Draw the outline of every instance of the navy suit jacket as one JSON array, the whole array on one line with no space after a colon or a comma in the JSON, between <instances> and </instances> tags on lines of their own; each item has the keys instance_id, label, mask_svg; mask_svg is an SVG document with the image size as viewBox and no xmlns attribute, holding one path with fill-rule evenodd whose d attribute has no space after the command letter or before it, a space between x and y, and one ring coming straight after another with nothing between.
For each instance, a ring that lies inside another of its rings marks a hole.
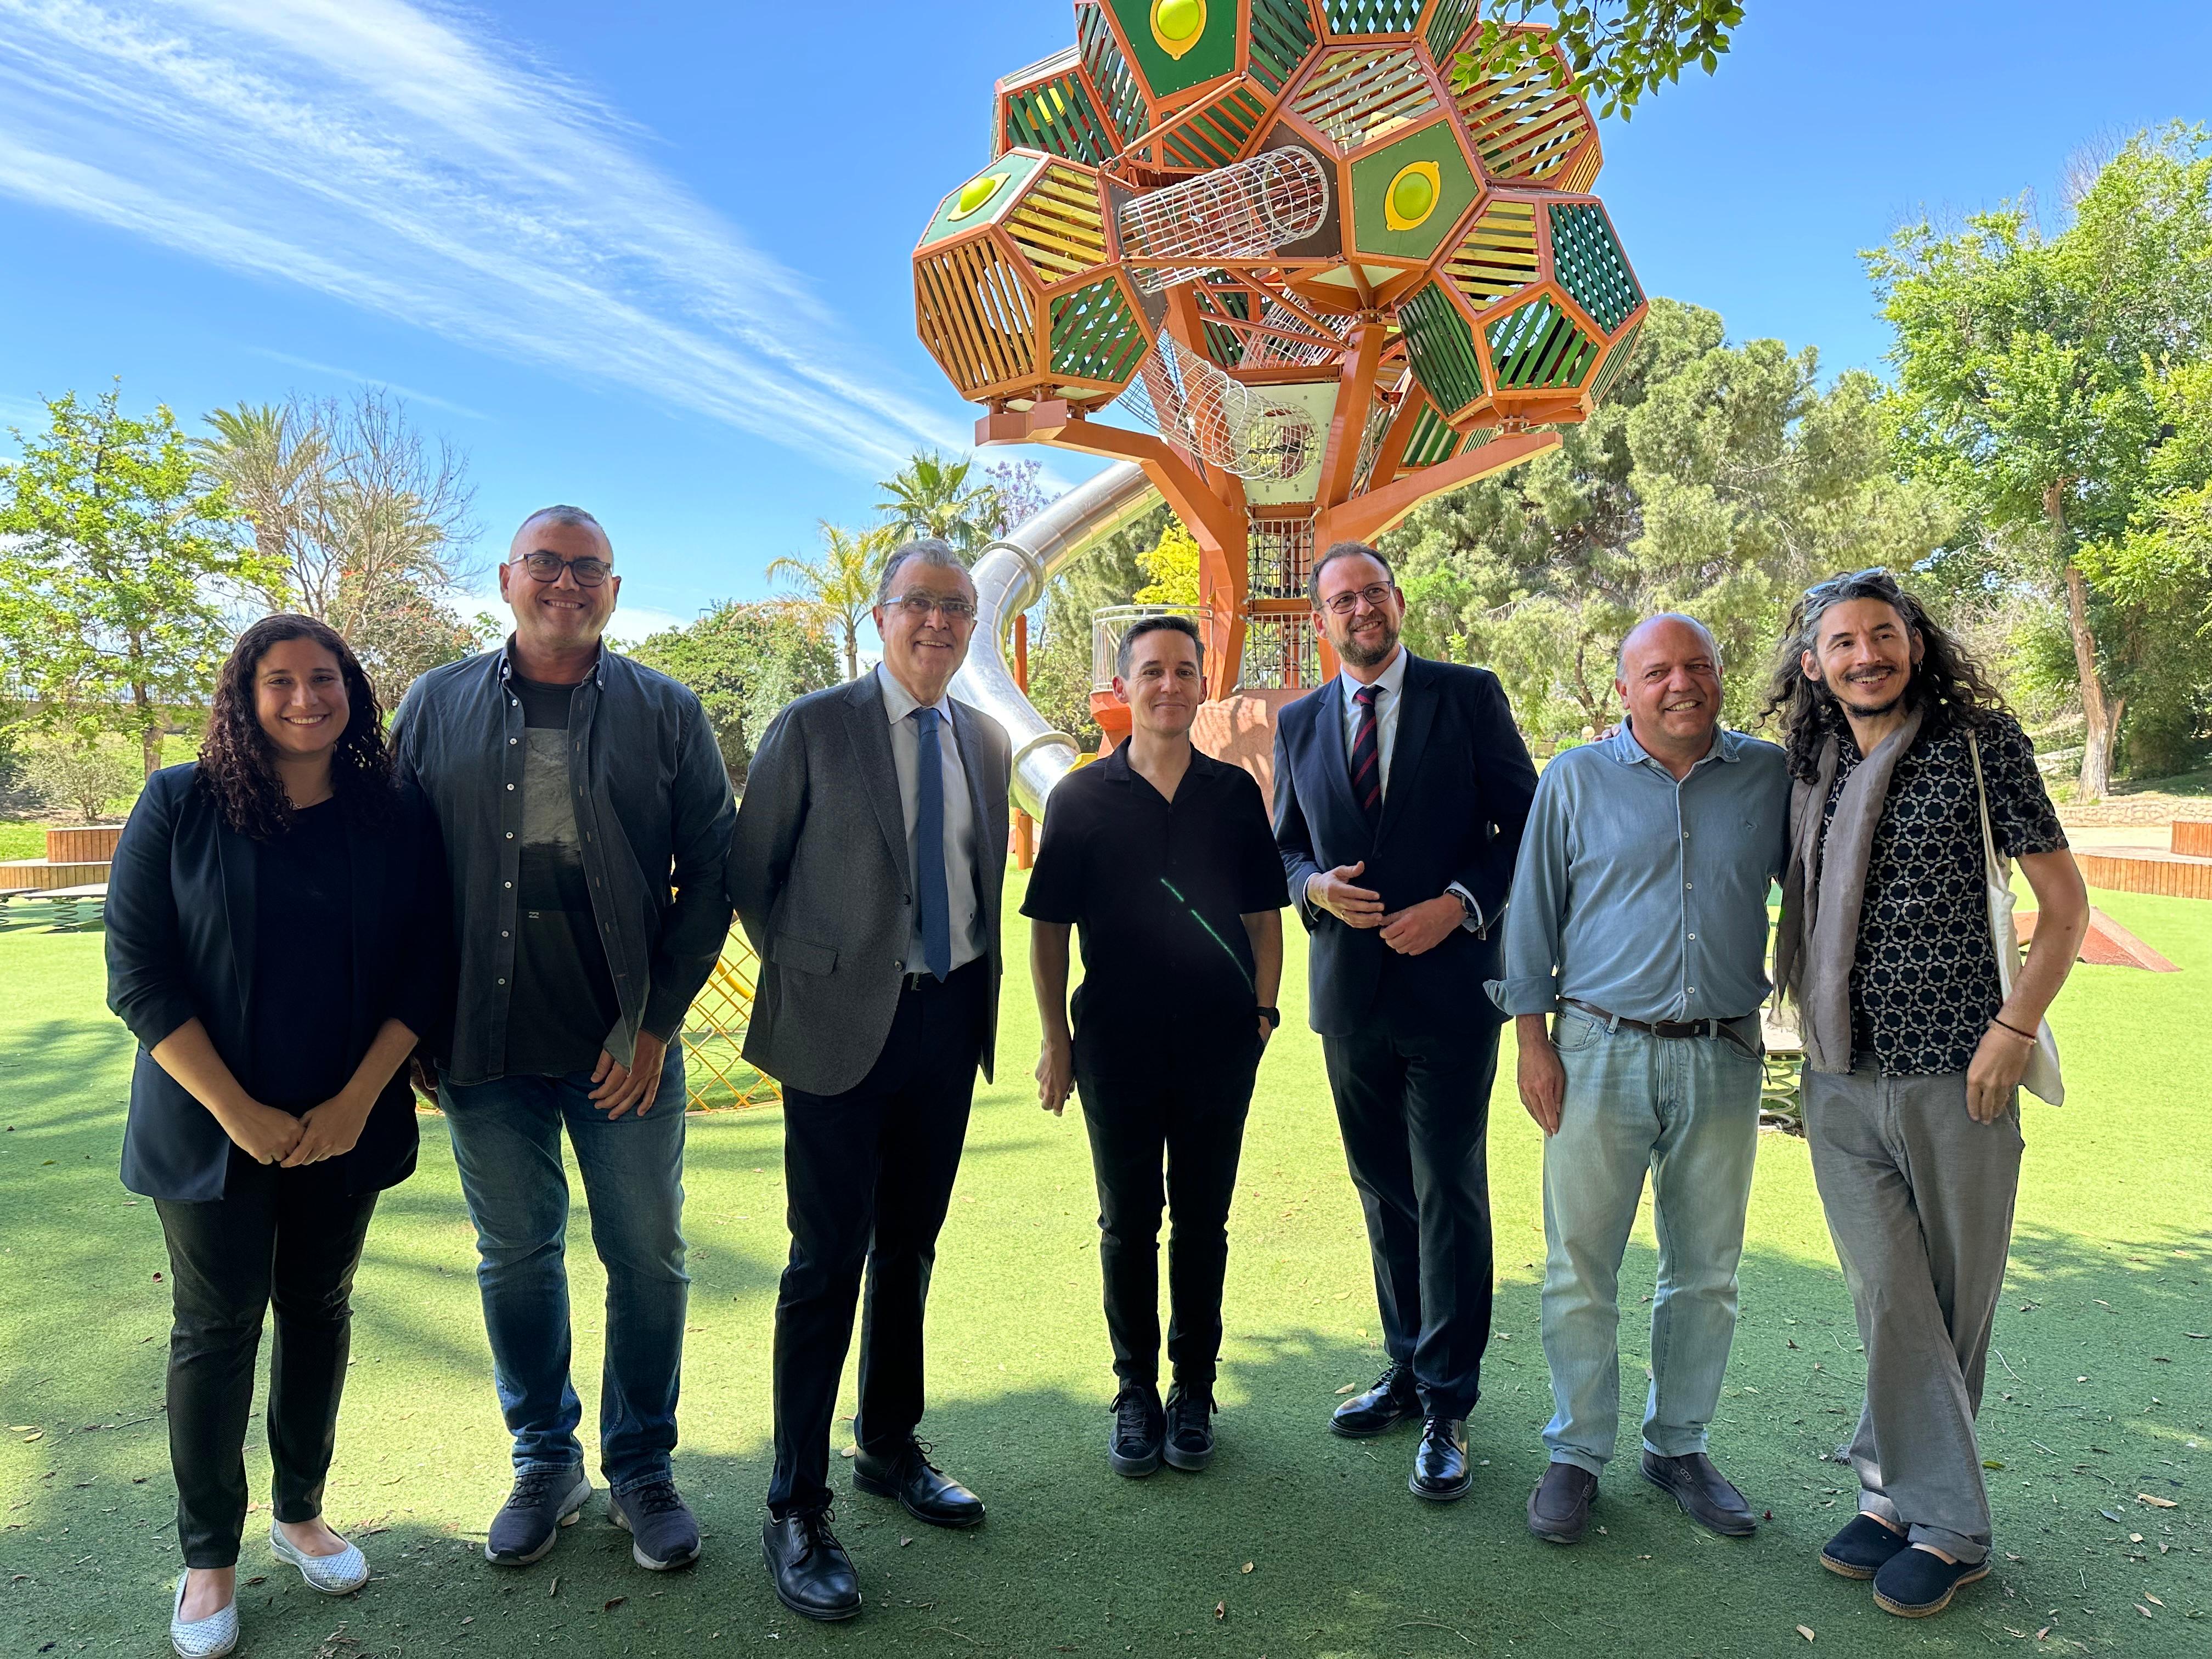
<instances>
[{"instance_id":1,"label":"navy suit jacket","mask_svg":"<svg viewBox=\"0 0 2212 1659\"><path fill-rule=\"evenodd\" d=\"M314 952L350 953L352 995L348 1014L349 1048L356 1065L386 1018L396 1018L434 1047L451 1014L445 874L434 822L419 794L407 787L389 819L370 825L347 817L351 890L349 938L301 940L302 960L262 963L255 960L258 842L229 829L211 797L196 785L197 763L182 763L152 775L115 848L105 913L109 1006L138 1039L122 1158L122 1184L147 1197L204 1201L222 1198L231 1142L212 1114L152 1059L149 1050L197 1016L219 1055L249 1093L254 1089L249 1009L253 997L312 992ZM340 1160L349 1193L360 1194L394 1185L413 1171L418 1139L410 1088L404 1065L377 1099L356 1146Z\"/></svg>"},{"instance_id":2,"label":"navy suit jacket","mask_svg":"<svg viewBox=\"0 0 2212 1659\"><path fill-rule=\"evenodd\" d=\"M1285 706L1276 716L1274 830L1295 904L1310 933L1310 1024L1319 1034L1343 1036L1377 1028L1398 1037L1441 1036L1501 1018L1482 987L1503 973L1497 927L1456 930L1430 951L1409 957L1387 947L1376 929L1355 929L1306 901L1306 880L1316 872L1364 861L1358 884L1380 893L1386 913L1443 895L1454 882L1471 893L1487 923L1494 924L1505 902L1537 778L1498 679L1486 669L1420 659L1409 653L1382 812L1373 828L1351 792L1339 678Z\"/></svg>"}]
</instances>

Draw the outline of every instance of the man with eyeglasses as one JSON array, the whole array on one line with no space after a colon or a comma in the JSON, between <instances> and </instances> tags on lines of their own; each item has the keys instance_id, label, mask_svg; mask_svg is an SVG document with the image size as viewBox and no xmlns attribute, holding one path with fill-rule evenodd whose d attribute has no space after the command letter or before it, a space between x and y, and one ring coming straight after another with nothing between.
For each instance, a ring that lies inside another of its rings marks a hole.
<instances>
[{"instance_id":1,"label":"man with eyeglasses","mask_svg":"<svg viewBox=\"0 0 2212 1659\"><path fill-rule=\"evenodd\" d=\"M1351 1173L1364 1206L1388 1363L1375 1385L1337 1407L1330 1425L1338 1435L1364 1439L1417 1417L1425 1425L1407 1485L1415 1496L1437 1502L1462 1498L1471 1486L1465 1421L1476 1401L1492 1304L1492 1249L1486 1169L1486 1121L1502 1019L1483 989L1502 969L1493 929L1505 902L1536 779L1498 681L1485 669L1414 658L1399 641L1405 605L1383 555L1363 544L1332 545L1314 564L1310 587L1316 617L1341 664L1340 674L1279 712L1275 749L1275 835L1294 902L1310 933L1309 1017L1322 1042Z\"/></svg>"},{"instance_id":2,"label":"man with eyeglasses","mask_svg":"<svg viewBox=\"0 0 2212 1659\"><path fill-rule=\"evenodd\" d=\"M571 1369L571 1320L564 1249L570 1196L560 1145L564 1129L584 1182L594 1245L607 1273L599 1444L611 1522L630 1531L636 1563L653 1571L686 1566L699 1555L699 1530L671 1471L689 1285L681 1222L685 1094L678 1030L717 958L730 922L721 872L734 806L714 736L693 692L604 647L620 586L607 533L588 512L556 505L525 520L498 574L515 628L502 647L431 672L415 683L395 716L395 752L437 811L447 854L459 950L457 1003L438 1090L480 1250L478 1277L499 1398L513 1440L516 1481L483 1546L492 1563L517 1567L542 1559L589 1497Z\"/></svg>"},{"instance_id":3,"label":"man with eyeglasses","mask_svg":"<svg viewBox=\"0 0 2212 1659\"><path fill-rule=\"evenodd\" d=\"M1009 827L1010 744L994 720L946 695L976 624L975 589L957 552L933 538L904 544L887 558L872 615L884 646L880 665L858 680L796 700L771 723L754 757L728 854L727 890L763 962L744 1057L783 1085L787 1209L793 1239L777 1300L774 1364L775 1462L762 1540L771 1581L786 1607L816 1620L847 1620L862 1606L855 1571L831 1528L829 1438L866 1267L854 1485L933 1525L962 1529L984 1520L983 1502L936 1468L915 1432L923 1412L925 1304L937 1246L960 1160L976 1072L991 1076L1000 973L1000 907Z\"/></svg>"}]
</instances>

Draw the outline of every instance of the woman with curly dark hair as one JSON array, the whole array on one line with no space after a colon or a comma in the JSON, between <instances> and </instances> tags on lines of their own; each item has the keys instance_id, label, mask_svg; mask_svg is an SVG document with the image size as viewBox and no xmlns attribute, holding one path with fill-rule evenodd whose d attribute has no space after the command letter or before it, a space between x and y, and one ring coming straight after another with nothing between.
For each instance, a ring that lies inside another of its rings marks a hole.
<instances>
[{"instance_id":1,"label":"woman with curly dark hair","mask_svg":"<svg viewBox=\"0 0 2212 1659\"><path fill-rule=\"evenodd\" d=\"M155 1200L169 1249L174 1309L166 1404L185 1571L178 1582L170 1639L184 1659L212 1659L236 1645L235 1568L248 1501L243 1447L264 1314L276 1307L267 1429L274 1474L270 1550L319 1590L344 1595L368 1577L362 1554L320 1518L349 1347L351 1283L379 1193L413 1172L417 1137L404 1063L444 1014L445 883L434 825L421 801L396 786L375 694L343 639L315 618L279 614L247 628L220 673L200 759L152 775L115 849L106 909L109 1004L139 1040L122 1157L123 1183Z\"/></svg>"},{"instance_id":2,"label":"woman with curly dark hair","mask_svg":"<svg viewBox=\"0 0 2212 1659\"><path fill-rule=\"evenodd\" d=\"M1989 1571L1992 1521L1974 1429L1993 1317L2003 1280L2024 1146L2017 1093L2023 1082L2054 1103L2061 1094L2045 1012L2065 979L2088 923L2087 894L2025 735L1972 661L1887 570L1838 575L1808 589L1794 612L1771 690L1795 782L1776 976L1799 1013L1806 1053L1802 1100L1815 1182L1851 1294L1865 1353L1865 1400L1847 1455L1860 1483L1858 1513L1820 1552L1828 1571L1870 1583L1877 1606L1900 1617L1930 1616ZM2009 941L2009 861L2016 859L2038 899L2040 917L2024 965Z\"/></svg>"}]
</instances>

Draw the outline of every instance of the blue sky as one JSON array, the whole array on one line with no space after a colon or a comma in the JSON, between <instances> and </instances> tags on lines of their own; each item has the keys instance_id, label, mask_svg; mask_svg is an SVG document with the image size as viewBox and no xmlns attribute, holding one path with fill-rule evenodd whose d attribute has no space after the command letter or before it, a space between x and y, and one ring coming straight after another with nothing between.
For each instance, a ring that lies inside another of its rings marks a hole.
<instances>
[{"instance_id":1,"label":"blue sky","mask_svg":"<svg viewBox=\"0 0 2212 1659\"><path fill-rule=\"evenodd\" d=\"M35 397L122 379L130 405L166 401L190 422L215 405L387 384L471 454L488 550L528 508L557 498L590 506L616 534L634 624L760 592L768 560L812 547L815 520L866 520L881 478L915 446L962 444L974 421L914 339L908 253L935 199L985 159L992 79L1073 39L1066 0L977 0L954 5L587 4L574 0L466 7L394 0L0 0L0 426L36 418ZM1717 76L1689 78L1606 134L1605 196L1646 288L1718 309L1735 335L1819 345L1826 368L1877 363L1887 342L1855 254L1922 210L1955 216L2031 189L2056 213L2067 158L2086 145L2170 118L2212 119L2212 9L2198 0L2151 0L2098 17L2075 3L1748 0L1748 17ZM1045 453L1063 481L1089 469Z\"/></svg>"}]
</instances>

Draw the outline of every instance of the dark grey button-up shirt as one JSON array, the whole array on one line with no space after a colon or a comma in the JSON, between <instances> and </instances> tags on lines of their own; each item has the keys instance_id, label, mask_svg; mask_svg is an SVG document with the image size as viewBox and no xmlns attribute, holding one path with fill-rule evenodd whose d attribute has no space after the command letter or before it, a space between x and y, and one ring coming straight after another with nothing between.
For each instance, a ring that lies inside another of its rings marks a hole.
<instances>
[{"instance_id":1,"label":"dark grey button-up shirt","mask_svg":"<svg viewBox=\"0 0 2212 1659\"><path fill-rule=\"evenodd\" d=\"M1553 1012L1563 999L1580 1001L1641 1021L1736 1018L1753 1012L1766 999L1767 892L1786 862L1790 783L1783 750L1771 744L1723 729L1711 750L1680 782L1638 744L1626 724L1612 738L1563 752L1543 770L1522 844L1504 924L1504 980L1488 982L1492 1000L1508 1015Z\"/></svg>"},{"instance_id":2,"label":"dark grey button-up shirt","mask_svg":"<svg viewBox=\"0 0 2212 1659\"><path fill-rule=\"evenodd\" d=\"M681 684L605 649L571 702L568 765L594 920L600 931L623 1018L605 1046L619 1063L630 1065L640 1029L671 1042L720 954L731 918L721 876L735 814L732 796L715 740L696 696ZM394 718L394 748L402 769L417 781L441 823L452 885L458 992L448 1073L458 1084L480 1083L501 1074L513 980L527 747L523 709L507 684L511 666L505 647L434 670L414 683Z\"/></svg>"}]
</instances>

